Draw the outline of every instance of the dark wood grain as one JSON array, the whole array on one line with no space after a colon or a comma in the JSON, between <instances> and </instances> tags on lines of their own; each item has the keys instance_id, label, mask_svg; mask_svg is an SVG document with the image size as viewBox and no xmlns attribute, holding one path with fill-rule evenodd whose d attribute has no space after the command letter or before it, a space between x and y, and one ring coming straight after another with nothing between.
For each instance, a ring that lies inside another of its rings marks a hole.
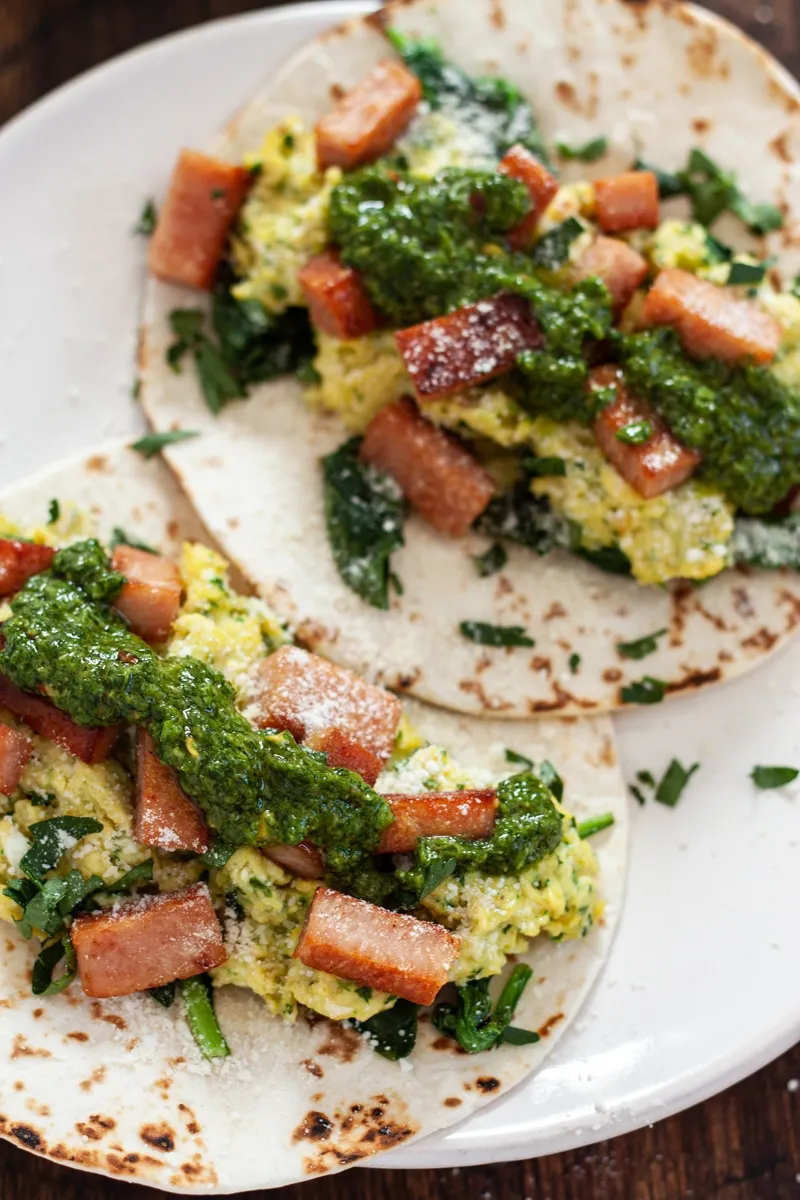
<instances>
[{"instance_id":1,"label":"dark wood grain","mask_svg":"<svg viewBox=\"0 0 800 1200\"><path fill-rule=\"evenodd\" d=\"M800 1078L800 1046L775 1063L713 1100L637 1133L582 1150L533 1161L460 1170L407 1172L359 1171L273 1193L288 1200L478 1200L795 1200L800 1196L800 1094L790 1082ZM269 6L261 0L0 0L0 123L8 119L42 95L87 68L143 42L212 18ZM153 1200L163 1193L68 1171L0 1142L0 1200ZM800 0L708 0L708 6L742 26L800 75ZM253 1137L259 1137L258 1123L254 1122Z\"/></svg>"}]
</instances>

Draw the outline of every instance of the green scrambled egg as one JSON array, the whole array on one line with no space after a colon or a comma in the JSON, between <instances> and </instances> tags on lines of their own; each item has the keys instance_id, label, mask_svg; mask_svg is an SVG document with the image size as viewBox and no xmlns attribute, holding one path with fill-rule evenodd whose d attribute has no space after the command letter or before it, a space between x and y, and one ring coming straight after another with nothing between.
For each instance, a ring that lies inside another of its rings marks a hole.
<instances>
[{"instance_id":1,"label":"green scrambled egg","mask_svg":"<svg viewBox=\"0 0 800 1200\"><path fill-rule=\"evenodd\" d=\"M302 1005L333 1019L365 1020L394 1003L394 997L309 968L292 957L308 907L318 884L294 877L250 846L237 850L222 869L210 872L209 885L223 923L229 959L212 973L215 985L233 984L256 992L274 1014L293 1021ZM152 858L154 883L162 892L178 889L198 880L205 869L199 859L140 846L133 835L134 780L124 764L125 753L91 767L25 729L36 747L15 794L2 800L0 811L0 886L21 874L19 862L30 846L30 825L54 816L93 817L103 825L102 832L87 835L69 850L59 869L73 868L113 885L132 867ZM530 939L544 933L555 939L584 936L603 911L592 847L578 838L572 818L564 812L564 841L555 852L517 878L489 877L470 869L461 880L449 879L423 901L422 913L460 934L463 950L452 971L454 981L499 973L509 955L524 952ZM288 640L285 630L261 600L236 593L229 583L227 562L214 550L198 544L185 544L179 560L184 600L165 653L196 657L220 670L234 687L241 709L249 703L253 668L273 649ZM453 790L492 783L487 772L463 769L444 749L427 744L404 718L397 736L394 756L378 783L380 791ZM11 899L0 895L0 920L19 918L20 910ZM74 514L65 518L76 532L86 533L86 523ZM0 712L1 721L16 727L11 715ZM41 541L50 536L47 526L36 534Z\"/></svg>"}]
</instances>

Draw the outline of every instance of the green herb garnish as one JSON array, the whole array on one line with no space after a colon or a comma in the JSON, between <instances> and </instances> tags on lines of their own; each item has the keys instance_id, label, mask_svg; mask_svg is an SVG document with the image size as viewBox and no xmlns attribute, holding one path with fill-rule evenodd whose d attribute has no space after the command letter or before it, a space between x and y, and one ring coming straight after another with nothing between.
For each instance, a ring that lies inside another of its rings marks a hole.
<instances>
[{"instance_id":1,"label":"green herb garnish","mask_svg":"<svg viewBox=\"0 0 800 1200\"><path fill-rule=\"evenodd\" d=\"M577 674L581 661L581 657L578 653L574 652L569 656L568 663L568 667L571 674Z\"/></svg>"},{"instance_id":2,"label":"green herb garnish","mask_svg":"<svg viewBox=\"0 0 800 1200\"><path fill-rule=\"evenodd\" d=\"M562 778L549 760L544 760L535 772L540 781L544 784L555 797L558 802L563 801L564 787Z\"/></svg>"},{"instance_id":3,"label":"green herb garnish","mask_svg":"<svg viewBox=\"0 0 800 1200\"><path fill-rule=\"evenodd\" d=\"M621 699L623 703L648 705L661 702L666 694L667 686L664 682L645 675L641 680L621 688Z\"/></svg>"},{"instance_id":4,"label":"green herb garnish","mask_svg":"<svg viewBox=\"0 0 800 1200\"><path fill-rule=\"evenodd\" d=\"M168 1009L173 1005L176 994L176 981L171 982L161 986L150 988L149 993L156 1002L162 1007Z\"/></svg>"},{"instance_id":5,"label":"green herb garnish","mask_svg":"<svg viewBox=\"0 0 800 1200\"><path fill-rule=\"evenodd\" d=\"M441 1032L454 1038L467 1053L478 1053L486 1051L506 1041L516 1044L531 1044L540 1040L537 1032L517 1029L510 1026L519 1001L533 973L529 966L519 963L514 966L503 988L493 1013L488 979L473 980L456 987L458 997L456 1005L441 1002L434 1007L432 1014L433 1025Z\"/></svg>"},{"instance_id":6,"label":"green herb garnish","mask_svg":"<svg viewBox=\"0 0 800 1200\"><path fill-rule=\"evenodd\" d=\"M481 555L472 556L479 577L488 577L494 575L504 568L507 562L507 552L500 542L495 542Z\"/></svg>"},{"instance_id":7,"label":"green herb garnish","mask_svg":"<svg viewBox=\"0 0 800 1200\"><path fill-rule=\"evenodd\" d=\"M459 624L459 631L464 638L477 644L494 647L534 647L535 641L530 638L523 626L501 626L483 622L464 621Z\"/></svg>"},{"instance_id":8,"label":"green herb garnish","mask_svg":"<svg viewBox=\"0 0 800 1200\"><path fill-rule=\"evenodd\" d=\"M46 872L55 868L64 854L81 839L89 834L102 832L103 824L92 818L68 816L58 816L30 825L29 834L33 844L20 861L20 868L29 879L37 883Z\"/></svg>"},{"instance_id":9,"label":"green herb garnish","mask_svg":"<svg viewBox=\"0 0 800 1200\"><path fill-rule=\"evenodd\" d=\"M566 475L566 463L564 459L556 456L526 456L521 461L521 465L526 474L532 477L553 477Z\"/></svg>"},{"instance_id":10,"label":"green herb garnish","mask_svg":"<svg viewBox=\"0 0 800 1200\"><path fill-rule=\"evenodd\" d=\"M658 639L664 636L669 631L664 628L650 635L645 636L630 642L616 643L616 650L624 659L640 660L658 650Z\"/></svg>"},{"instance_id":11,"label":"green herb garnish","mask_svg":"<svg viewBox=\"0 0 800 1200\"><path fill-rule=\"evenodd\" d=\"M731 264L726 284L730 286L739 285L756 285L762 282L770 265L772 265L772 259L756 264L752 264L738 261Z\"/></svg>"},{"instance_id":12,"label":"green herb garnish","mask_svg":"<svg viewBox=\"0 0 800 1200\"><path fill-rule=\"evenodd\" d=\"M606 154L608 147L608 139L604 136L599 136L579 146L573 146L563 141L557 142L557 149L560 157L568 161L577 161L587 163L592 163L600 159Z\"/></svg>"},{"instance_id":13,"label":"green herb garnish","mask_svg":"<svg viewBox=\"0 0 800 1200\"><path fill-rule=\"evenodd\" d=\"M535 763L530 758L509 748L505 748L505 760L510 763L523 766L532 771Z\"/></svg>"},{"instance_id":14,"label":"green herb garnish","mask_svg":"<svg viewBox=\"0 0 800 1200\"><path fill-rule=\"evenodd\" d=\"M791 767L779 766L754 766L750 776L756 786L760 789L768 790L783 787L793 782L800 775L800 770Z\"/></svg>"},{"instance_id":15,"label":"green herb garnish","mask_svg":"<svg viewBox=\"0 0 800 1200\"><path fill-rule=\"evenodd\" d=\"M372 607L388 610L391 555L404 544L404 524L407 508L395 482L388 476L361 461L358 454L360 440L351 439L322 460L326 520L329 542L337 569L344 582Z\"/></svg>"},{"instance_id":16,"label":"green herb garnish","mask_svg":"<svg viewBox=\"0 0 800 1200\"><path fill-rule=\"evenodd\" d=\"M670 807L676 806L691 777L700 767L700 763L695 763L687 769L675 758L670 763L663 777L656 787L655 796L656 801Z\"/></svg>"},{"instance_id":17,"label":"green herb garnish","mask_svg":"<svg viewBox=\"0 0 800 1200\"><path fill-rule=\"evenodd\" d=\"M136 539L132 539L121 527L115 526L112 531L109 547L113 551L117 546L122 545L149 553L156 554L159 552L148 544Z\"/></svg>"},{"instance_id":18,"label":"green herb garnish","mask_svg":"<svg viewBox=\"0 0 800 1200\"><path fill-rule=\"evenodd\" d=\"M199 431L183 430L171 430L158 433L154 432L147 434L131 445L131 449L139 453L146 459L150 459L165 447L179 443L199 435Z\"/></svg>"},{"instance_id":19,"label":"green herb garnish","mask_svg":"<svg viewBox=\"0 0 800 1200\"><path fill-rule=\"evenodd\" d=\"M581 839L587 839L611 826L615 823L614 815L609 812L589 818L577 825L578 834Z\"/></svg>"},{"instance_id":20,"label":"green herb garnish","mask_svg":"<svg viewBox=\"0 0 800 1200\"><path fill-rule=\"evenodd\" d=\"M133 228L133 233L137 235L148 237L152 235L155 229L157 222L157 212L155 204L152 198L148 198L145 202L136 223Z\"/></svg>"},{"instance_id":21,"label":"green herb garnish","mask_svg":"<svg viewBox=\"0 0 800 1200\"><path fill-rule=\"evenodd\" d=\"M543 236L537 243L532 252L531 257L534 264L542 270L551 271L556 271L567 261L572 244L585 231L585 227L581 221L574 217L570 217Z\"/></svg>"},{"instance_id":22,"label":"green herb garnish","mask_svg":"<svg viewBox=\"0 0 800 1200\"><path fill-rule=\"evenodd\" d=\"M59 500L56 497L50 500L48 508L48 524L52 525L58 521L61 514L61 509Z\"/></svg>"}]
</instances>

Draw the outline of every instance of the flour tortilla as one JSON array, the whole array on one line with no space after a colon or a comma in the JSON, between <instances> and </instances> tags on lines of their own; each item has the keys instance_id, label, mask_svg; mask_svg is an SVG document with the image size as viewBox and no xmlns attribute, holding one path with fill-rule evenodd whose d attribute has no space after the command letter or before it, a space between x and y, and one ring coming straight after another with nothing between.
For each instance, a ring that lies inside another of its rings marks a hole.
<instances>
[{"instance_id":1,"label":"flour tortilla","mask_svg":"<svg viewBox=\"0 0 800 1200\"><path fill-rule=\"evenodd\" d=\"M284 1025L252 993L228 987L217 992L217 1009L234 1056L212 1068L198 1056L178 1009L165 1011L144 996L95 1003L84 997L77 983L61 996L43 998L30 995L32 948L7 925L0 974L0 1135L57 1161L173 1191L218 1194L285 1185L344 1167L455 1123L515 1085L539 1065L580 1009L607 957L621 905L627 847L627 808L610 721L517 723L476 720L409 703L411 720L431 740L447 746L463 764L496 766L497 747L507 745L537 761L549 757L565 777L566 796L578 819L611 810L617 823L595 839L608 906L604 923L583 940L555 944L542 937L526 957L537 976L523 997L516 1022L523 1027L550 1029L540 1043L471 1057L433 1046L438 1035L426 1022L409 1067L380 1058L352 1031L324 1020ZM172 554L184 538L209 540L167 468L157 459L148 463L117 443L0 494L0 512L26 526L41 521L53 496L93 511L101 538L107 538L115 525Z\"/></svg>"},{"instance_id":2,"label":"flour tortilla","mask_svg":"<svg viewBox=\"0 0 800 1200\"><path fill-rule=\"evenodd\" d=\"M412 516L407 525L407 545L392 561L405 589L386 614L370 608L342 583L332 561L324 525L319 457L341 443L346 433L336 418L308 412L293 380L262 386L215 418L206 410L191 368L176 376L164 364L172 308L198 303L198 294L150 280L147 294L142 353L142 403L156 430L181 426L202 431L204 437L167 450L167 457L209 528L309 648L424 700L468 713L513 716L598 712L620 706L621 688L646 674L668 683L671 696L727 679L754 666L789 637L800 618L800 577L792 573L728 571L699 590L687 584L659 590L610 576L561 551L539 560L530 550L512 548L502 574L480 580L470 557L489 544L475 534L454 543ZM749 197L781 204L788 212L786 228L769 241L789 276L800 270L800 91L787 74L734 28L699 9L682 5L595 0L413 0L329 33L305 48L211 145L211 151L234 161L260 145L265 130L292 112L311 124L328 108L337 89L352 87L373 63L390 52L380 29L385 23L437 39L451 58L471 72L498 71L516 83L533 103L549 142L562 137L577 145L603 132L611 142L610 155L592 168L574 164L564 178L611 173L628 165L636 152L669 169L684 164L689 148L699 142L721 163L736 167ZM536 642L535 649L487 649L465 641L457 630L461 620L524 625ZM665 628L669 631L644 663L622 659L615 646ZM720 230L728 241L741 237L741 226Z\"/></svg>"}]
</instances>

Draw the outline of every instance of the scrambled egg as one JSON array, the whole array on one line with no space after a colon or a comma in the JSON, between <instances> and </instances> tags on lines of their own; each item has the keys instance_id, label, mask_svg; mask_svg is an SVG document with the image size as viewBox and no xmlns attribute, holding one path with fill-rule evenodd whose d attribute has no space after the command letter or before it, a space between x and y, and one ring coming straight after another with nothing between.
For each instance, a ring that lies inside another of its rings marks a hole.
<instances>
[{"instance_id":1,"label":"scrambled egg","mask_svg":"<svg viewBox=\"0 0 800 1200\"><path fill-rule=\"evenodd\" d=\"M246 165L259 168L260 173L245 202L232 243L233 264L241 280L232 291L241 300L256 299L271 313L282 313L287 307L306 303L297 278L299 270L309 258L323 250L327 242L326 221L331 192L343 176L339 168L329 168L322 176L317 169L314 134L296 118L289 118L267 133L260 152Z\"/></svg>"},{"instance_id":2,"label":"scrambled egg","mask_svg":"<svg viewBox=\"0 0 800 1200\"><path fill-rule=\"evenodd\" d=\"M563 458L566 465L566 475L533 480L534 493L548 498L554 509L580 525L584 545L589 549L618 545L630 560L634 576L643 584L658 584L677 577L701 580L713 576L728 565L728 544L733 532L733 509L717 489L692 479L664 495L648 500L631 488L604 458L590 430L573 423L560 425L544 417L535 421L534 443L539 454Z\"/></svg>"},{"instance_id":3,"label":"scrambled egg","mask_svg":"<svg viewBox=\"0 0 800 1200\"><path fill-rule=\"evenodd\" d=\"M318 352L313 364L320 381L306 390L305 397L309 405L337 413L351 432L361 433L379 411L394 400L413 390L391 332L381 332L355 339L342 340L317 332Z\"/></svg>"},{"instance_id":4,"label":"scrambled egg","mask_svg":"<svg viewBox=\"0 0 800 1200\"><path fill-rule=\"evenodd\" d=\"M777 293L768 287L760 289L759 298L760 305L777 320L783 330L783 340L772 369L785 385L800 389L800 298L791 293Z\"/></svg>"}]
</instances>

